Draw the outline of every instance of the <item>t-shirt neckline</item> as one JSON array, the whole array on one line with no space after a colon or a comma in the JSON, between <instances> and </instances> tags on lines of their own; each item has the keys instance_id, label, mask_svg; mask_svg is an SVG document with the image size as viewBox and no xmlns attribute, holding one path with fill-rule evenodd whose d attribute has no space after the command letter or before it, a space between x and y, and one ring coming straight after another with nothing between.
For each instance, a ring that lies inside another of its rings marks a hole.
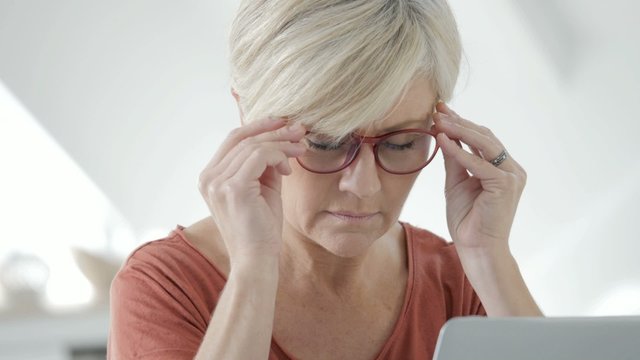
<instances>
[{"instance_id":1,"label":"t-shirt neckline","mask_svg":"<svg viewBox=\"0 0 640 360\"><path fill-rule=\"evenodd\" d=\"M414 276L415 266L414 262L413 235L409 224L402 221L399 221L404 231L406 242L407 259L408 269L407 283L405 289L403 305L399 316L395 324L391 334L385 342L375 359L382 359L401 330L404 323L405 323L414 287ZM195 251L207 261L213 269L226 283L227 279L223 272L219 270L213 262L188 240L183 231L186 228L178 223L174 232L191 248ZM276 339L272 336L271 340L272 346L274 346L282 353L290 359L296 359L279 344Z\"/></svg>"}]
</instances>

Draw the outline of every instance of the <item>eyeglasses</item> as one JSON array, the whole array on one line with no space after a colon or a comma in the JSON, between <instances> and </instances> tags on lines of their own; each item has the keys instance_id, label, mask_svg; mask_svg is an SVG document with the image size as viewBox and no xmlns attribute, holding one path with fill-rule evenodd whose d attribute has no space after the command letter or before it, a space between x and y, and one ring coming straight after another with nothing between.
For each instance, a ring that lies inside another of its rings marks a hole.
<instances>
[{"instance_id":1,"label":"eyeglasses","mask_svg":"<svg viewBox=\"0 0 640 360\"><path fill-rule=\"evenodd\" d=\"M319 174L335 173L349 166L358 155L363 144L372 144L377 165L389 173L398 175L414 173L424 168L431 162L438 150L434 132L424 129L405 129L387 133L373 137L363 136L353 133L345 140L331 140L328 136L308 131L302 141L307 147L307 151L301 156L297 158L298 163L307 170Z\"/></svg>"}]
</instances>

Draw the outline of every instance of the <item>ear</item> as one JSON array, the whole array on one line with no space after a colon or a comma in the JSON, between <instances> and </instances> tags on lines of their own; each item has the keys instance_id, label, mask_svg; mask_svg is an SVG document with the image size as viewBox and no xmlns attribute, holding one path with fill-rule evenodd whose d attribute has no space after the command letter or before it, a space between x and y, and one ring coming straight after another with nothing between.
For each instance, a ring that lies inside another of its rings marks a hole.
<instances>
[{"instance_id":1,"label":"ear","mask_svg":"<svg viewBox=\"0 0 640 360\"><path fill-rule=\"evenodd\" d=\"M231 87L231 93L235 100L238 107L240 118L241 125L244 125L244 115L242 109L240 105L240 97L239 95L233 87Z\"/></svg>"}]
</instances>

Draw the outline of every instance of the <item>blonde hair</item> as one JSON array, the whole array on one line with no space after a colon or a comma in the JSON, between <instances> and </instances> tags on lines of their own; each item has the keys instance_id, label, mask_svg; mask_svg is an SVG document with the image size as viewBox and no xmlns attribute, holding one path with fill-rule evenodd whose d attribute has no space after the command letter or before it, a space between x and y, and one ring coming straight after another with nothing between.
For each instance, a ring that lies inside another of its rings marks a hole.
<instances>
[{"instance_id":1,"label":"blonde hair","mask_svg":"<svg viewBox=\"0 0 640 360\"><path fill-rule=\"evenodd\" d=\"M461 45L455 20L447 0L242 0L230 34L231 85L238 94L241 108L246 123L265 117L287 117L292 121L299 121L309 128L339 138L357 129L366 127L385 118L404 95L411 80L418 76L426 76L440 99L446 101L451 98L459 72Z\"/></svg>"}]
</instances>

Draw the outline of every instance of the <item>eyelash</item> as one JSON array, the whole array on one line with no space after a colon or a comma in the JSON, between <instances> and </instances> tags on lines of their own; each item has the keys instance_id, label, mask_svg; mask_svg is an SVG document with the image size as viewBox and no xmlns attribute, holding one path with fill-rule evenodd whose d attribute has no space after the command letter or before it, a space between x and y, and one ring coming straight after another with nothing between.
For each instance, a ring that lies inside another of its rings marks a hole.
<instances>
[{"instance_id":1,"label":"eyelash","mask_svg":"<svg viewBox=\"0 0 640 360\"><path fill-rule=\"evenodd\" d=\"M411 142L404 144L395 144L387 143L386 147L390 147L394 150L405 150L410 149L414 147L415 143L416 142L412 141Z\"/></svg>"},{"instance_id":2,"label":"eyelash","mask_svg":"<svg viewBox=\"0 0 640 360\"><path fill-rule=\"evenodd\" d=\"M307 141L312 149L316 149L326 151L332 150L336 150L344 144L320 144L309 141ZM411 149L415 145L415 141L410 142L405 144L398 144L386 143L386 146L393 148L395 150L402 150Z\"/></svg>"},{"instance_id":3,"label":"eyelash","mask_svg":"<svg viewBox=\"0 0 640 360\"><path fill-rule=\"evenodd\" d=\"M311 148L321 150L335 150L344 144L339 143L337 144L320 144L312 142L308 140L307 141L308 143Z\"/></svg>"}]
</instances>

